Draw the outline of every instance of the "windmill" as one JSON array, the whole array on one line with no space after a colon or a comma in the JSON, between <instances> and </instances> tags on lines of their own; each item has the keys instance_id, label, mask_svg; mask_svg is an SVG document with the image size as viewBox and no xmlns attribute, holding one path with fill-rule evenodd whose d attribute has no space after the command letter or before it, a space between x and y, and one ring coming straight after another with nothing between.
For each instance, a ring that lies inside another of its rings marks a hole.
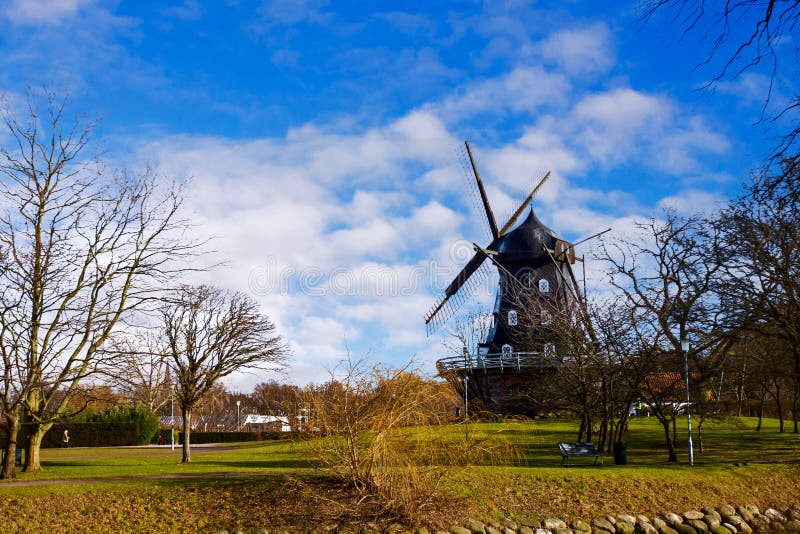
<instances>
[{"instance_id":1,"label":"windmill","mask_svg":"<svg viewBox=\"0 0 800 534\"><path fill-rule=\"evenodd\" d=\"M468 142L464 142L491 237L490 243L484 248L476 246L474 255L448 286L426 315L425 321L429 334L444 324L471 296L477 285L473 279L476 272L488 263L498 268L499 282L491 326L485 340L479 344L478 353L441 359L436 362L439 373L465 394L480 398L486 408L497 412L535 415L539 407L530 405L528 392L553 364L547 353L556 350L553 340L551 322L554 314L569 309L580 295L571 266L576 261L574 246L563 240L541 222L532 209L522 223L515 227L536 194L549 177L549 172L544 176L502 227L498 227Z\"/></svg>"}]
</instances>

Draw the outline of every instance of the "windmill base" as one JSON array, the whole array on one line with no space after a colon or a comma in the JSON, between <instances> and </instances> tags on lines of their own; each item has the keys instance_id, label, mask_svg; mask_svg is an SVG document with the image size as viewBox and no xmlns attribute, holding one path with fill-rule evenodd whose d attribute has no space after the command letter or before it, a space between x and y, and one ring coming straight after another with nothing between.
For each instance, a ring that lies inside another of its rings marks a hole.
<instances>
[{"instance_id":1,"label":"windmill base","mask_svg":"<svg viewBox=\"0 0 800 534\"><path fill-rule=\"evenodd\" d=\"M542 395L542 384L553 371L549 369L499 370L463 370L457 371L449 371L443 375L459 394L464 397L465 382L468 386L468 396L471 414L482 410L500 415L520 415L530 417L538 417L552 411L553 407Z\"/></svg>"}]
</instances>

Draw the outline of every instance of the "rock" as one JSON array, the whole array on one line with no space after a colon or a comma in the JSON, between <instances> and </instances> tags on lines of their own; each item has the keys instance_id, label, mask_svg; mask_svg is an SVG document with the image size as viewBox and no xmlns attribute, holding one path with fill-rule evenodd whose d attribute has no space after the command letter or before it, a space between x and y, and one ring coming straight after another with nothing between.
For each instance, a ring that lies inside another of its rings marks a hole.
<instances>
[{"instance_id":1,"label":"rock","mask_svg":"<svg viewBox=\"0 0 800 534\"><path fill-rule=\"evenodd\" d=\"M533 530L537 529L542 528L542 525L540 521L536 519L526 518L521 520L520 521L521 524L530 528Z\"/></svg>"},{"instance_id":2,"label":"rock","mask_svg":"<svg viewBox=\"0 0 800 534\"><path fill-rule=\"evenodd\" d=\"M697 519L689 519L686 523L695 529L698 533L703 534L707 533L709 529L708 525L704 521Z\"/></svg>"},{"instance_id":3,"label":"rock","mask_svg":"<svg viewBox=\"0 0 800 534\"><path fill-rule=\"evenodd\" d=\"M680 534L698 534L697 530L691 526L687 524L681 524L673 525L673 528Z\"/></svg>"},{"instance_id":4,"label":"rock","mask_svg":"<svg viewBox=\"0 0 800 534\"><path fill-rule=\"evenodd\" d=\"M781 513L777 510L772 508L767 508L762 514L769 519L771 523L772 522L786 523L788 519Z\"/></svg>"},{"instance_id":5,"label":"rock","mask_svg":"<svg viewBox=\"0 0 800 534\"><path fill-rule=\"evenodd\" d=\"M752 510L752 507L745 506L741 506L737 505L736 508L737 513L748 523L752 520L752 518L759 514L756 510L755 514Z\"/></svg>"},{"instance_id":6,"label":"rock","mask_svg":"<svg viewBox=\"0 0 800 534\"><path fill-rule=\"evenodd\" d=\"M786 523L785 527L787 532L800 533L800 520L796 519L791 519Z\"/></svg>"},{"instance_id":7,"label":"rock","mask_svg":"<svg viewBox=\"0 0 800 534\"><path fill-rule=\"evenodd\" d=\"M616 534L634 534L635 530L635 525L626 521L618 521L616 525Z\"/></svg>"},{"instance_id":8,"label":"rock","mask_svg":"<svg viewBox=\"0 0 800 534\"><path fill-rule=\"evenodd\" d=\"M494 527L490 526L486 526L486 529L485 527L486 534L503 534L502 532Z\"/></svg>"},{"instance_id":9,"label":"rock","mask_svg":"<svg viewBox=\"0 0 800 534\"><path fill-rule=\"evenodd\" d=\"M542 524L544 529L552 530L559 529L564 529L568 528L566 523L560 519L554 518L548 518L543 520Z\"/></svg>"},{"instance_id":10,"label":"rock","mask_svg":"<svg viewBox=\"0 0 800 534\"><path fill-rule=\"evenodd\" d=\"M549 530L544 529L542 528L538 528L540 529L536 529L535 534L551 534L553 533Z\"/></svg>"},{"instance_id":11,"label":"rock","mask_svg":"<svg viewBox=\"0 0 800 534\"><path fill-rule=\"evenodd\" d=\"M749 534L753 532L753 530L746 522L742 521L737 527L739 531L745 534Z\"/></svg>"},{"instance_id":12,"label":"rock","mask_svg":"<svg viewBox=\"0 0 800 534\"><path fill-rule=\"evenodd\" d=\"M587 523L581 520L577 520L572 522L571 526L574 531L581 532L591 532L591 526Z\"/></svg>"},{"instance_id":13,"label":"rock","mask_svg":"<svg viewBox=\"0 0 800 534\"><path fill-rule=\"evenodd\" d=\"M753 520L749 522L749 525L756 534L767 534L770 530L770 525L769 520L764 516L760 515L753 518Z\"/></svg>"},{"instance_id":14,"label":"rock","mask_svg":"<svg viewBox=\"0 0 800 534\"><path fill-rule=\"evenodd\" d=\"M472 532L468 529L458 526L454 526L449 529L450 534L472 534Z\"/></svg>"},{"instance_id":15,"label":"rock","mask_svg":"<svg viewBox=\"0 0 800 534\"><path fill-rule=\"evenodd\" d=\"M593 525L599 529L612 533L616 532L615 526L606 519L604 518L600 518L593 521Z\"/></svg>"},{"instance_id":16,"label":"rock","mask_svg":"<svg viewBox=\"0 0 800 534\"><path fill-rule=\"evenodd\" d=\"M725 527L720 525L715 525L717 526L711 526L708 531L712 534L733 534L730 530Z\"/></svg>"},{"instance_id":17,"label":"rock","mask_svg":"<svg viewBox=\"0 0 800 534\"><path fill-rule=\"evenodd\" d=\"M646 516L640 514L636 516L637 523L650 524L652 524L651 523L650 519Z\"/></svg>"},{"instance_id":18,"label":"rock","mask_svg":"<svg viewBox=\"0 0 800 534\"><path fill-rule=\"evenodd\" d=\"M436 530L434 534L448 534L448 532L443 531L439 530L437 532Z\"/></svg>"},{"instance_id":19,"label":"rock","mask_svg":"<svg viewBox=\"0 0 800 534\"><path fill-rule=\"evenodd\" d=\"M618 514L616 517L618 523L621 521L629 523L635 525L637 521L636 518L630 515L626 514Z\"/></svg>"},{"instance_id":20,"label":"rock","mask_svg":"<svg viewBox=\"0 0 800 534\"><path fill-rule=\"evenodd\" d=\"M683 518L677 514L670 512L664 513L664 517L668 524L672 526L678 525L683 523Z\"/></svg>"},{"instance_id":21,"label":"rock","mask_svg":"<svg viewBox=\"0 0 800 534\"><path fill-rule=\"evenodd\" d=\"M553 534L573 534L573 533L572 529L566 528L557 528L553 530Z\"/></svg>"},{"instance_id":22,"label":"rock","mask_svg":"<svg viewBox=\"0 0 800 534\"><path fill-rule=\"evenodd\" d=\"M606 518L605 519L611 523L613 525L617 524L616 523L616 519L614 516L608 515L604 517Z\"/></svg>"},{"instance_id":23,"label":"rock","mask_svg":"<svg viewBox=\"0 0 800 534\"><path fill-rule=\"evenodd\" d=\"M503 532L503 534L516 534L516 531L507 527L506 527Z\"/></svg>"},{"instance_id":24,"label":"rock","mask_svg":"<svg viewBox=\"0 0 800 534\"><path fill-rule=\"evenodd\" d=\"M785 532L785 528L784 524L777 522L775 522L771 524L771 532Z\"/></svg>"},{"instance_id":25,"label":"rock","mask_svg":"<svg viewBox=\"0 0 800 534\"><path fill-rule=\"evenodd\" d=\"M662 519L658 517L655 517L652 523L656 528L660 530L663 526L667 526L667 523Z\"/></svg>"},{"instance_id":26,"label":"rock","mask_svg":"<svg viewBox=\"0 0 800 534\"><path fill-rule=\"evenodd\" d=\"M710 527L715 526L721 526L721 518L719 514L715 512L714 514L708 514L704 515L703 521Z\"/></svg>"},{"instance_id":27,"label":"rock","mask_svg":"<svg viewBox=\"0 0 800 534\"><path fill-rule=\"evenodd\" d=\"M518 531L519 533L520 534L533 534L533 530L530 527L526 526L521 526Z\"/></svg>"},{"instance_id":28,"label":"rock","mask_svg":"<svg viewBox=\"0 0 800 534\"><path fill-rule=\"evenodd\" d=\"M386 528L384 532L389 533L399 533L408 532L408 529L403 525L399 523L393 523Z\"/></svg>"},{"instance_id":29,"label":"rock","mask_svg":"<svg viewBox=\"0 0 800 534\"><path fill-rule=\"evenodd\" d=\"M487 523L488 525L493 527L496 529L501 530L504 528L502 524L494 519L490 519Z\"/></svg>"},{"instance_id":30,"label":"rock","mask_svg":"<svg viewBox=\"0 0 800 534\"><path fill-rule=\"evenodd\" d=\"M467 527L472 533L479 534L486 534L486 529L485 531L486 525L479 521L473 519L469 519L467 523Z\"/></svg>"},{"instance_id":31,"label":"rock","mask_svg":"<svg viewBox=\"0 0 800 534\"><path fill-rule=\"evenodd\" d=\"M791 507L790 507L786 514L790 520L796 520L800 521L800 503L796 503Z\"/></svg>"},{"instance_id":32,"label":"rock","mask_svg":"<svg viewBox=\"0 0 800 534\"><path fill-rule=\"evenodd\" d=\"M659 531L652 524L640 522L636 524L635 531L638 534L658 534Z\"/></svg>"},{"instance_id":33,"label":"rock","mask_svg":"<svg viewBox=\"0 0 800 534\"><path fill-rule=\"evenodd\" d=\"M414 534L429 534L429 532L426 528L422 527L420 527L414 530Z\"/></svg>"},{"instance_id":34,"label":"rock","mask_svg":"<svg viewBox=\"0 0 800 534\"><path fill-rule=\"evenodd\" d=\"M724 504L719 507L718 512L723 516L731 516L736 515L736 511L734 507L730 505L726 504Z\"/></svg>"},{"instance_id":35,"label":"rock","mask_svg":"<svg viewBox=\"0 0 800 534\"><path fill-rule=\"evenodd\" d=\"M504 518L501 520L501 524L505 527L514 530L518 529L519 525L516 522L509 518Z\"/></svg>"},{"instance_id":36,"label":"rock","mask_svg":"<svg viewBox=\"0 0 800 534\"><path fill-rule=\"evenodd\" d=\"M659 527L658 530L659 534L678 534L678 532L674 529L669 526L665 523L663 527Z\"/></svg>"},{"instance_id":37,"label":"rock","mask_svg":"<svg viewBox=\"0 0 800 534\"><path fill-rule=\"evenodd\" d=\"M684 518L690 520L702 520L705 514L699 511L693 510L684 513Z\"/></svg>"}]
</instances>

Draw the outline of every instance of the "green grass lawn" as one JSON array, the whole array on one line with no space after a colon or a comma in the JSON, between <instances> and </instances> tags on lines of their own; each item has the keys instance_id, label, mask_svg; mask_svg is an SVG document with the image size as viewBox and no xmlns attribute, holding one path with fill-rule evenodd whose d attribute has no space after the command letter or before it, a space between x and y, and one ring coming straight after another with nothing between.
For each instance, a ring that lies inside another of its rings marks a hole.
<instances>
[{"instance_id":1,"label":"green grass lawn","mask_svg":"<svg viewBox=\"0 0 800 534\"><path fill-rule=\"evenodd\" d=\"M556 420L470 424L471 447L493 446L504 454L463 460L449 457L441 483L442 499L418 521L437 527L462 522L468 517L531 517L593 518L606 513L625 511L653 515L669 509L680 511L700 506L752 502L761 506L800 501L800 435L777 432L777 421L767 419L759 433L754 419L736 418L706 421L703 425L703 450L700 454L695 419L695 467L687 466L685 450L685 420L679 421L679 463L668 464L662 429L654 418L632 419L626 440L628 465L616 467L608 456L604 467L593 467L589 458L577 458L574 467L561 468L557 442L576 440L576 421ZM42 530L59 524L62 530L79 531L205 530L220 528L290 527L302 530L320 524L360 523L374 517L376 508L356 508L354 496L315 463L309 442L274 441L225 444L224 448L193 450L191 465L180 464L180 449L170 452L168 448L127 448L51 449L42 451L43 473L19 475L20 481L133 477L128 483L119 480L24 487L0 481L0 519L15 530ZM440 445L464 443L464 425L402 429L397 440L434 450Z\"/></svg>"}]
</instances>

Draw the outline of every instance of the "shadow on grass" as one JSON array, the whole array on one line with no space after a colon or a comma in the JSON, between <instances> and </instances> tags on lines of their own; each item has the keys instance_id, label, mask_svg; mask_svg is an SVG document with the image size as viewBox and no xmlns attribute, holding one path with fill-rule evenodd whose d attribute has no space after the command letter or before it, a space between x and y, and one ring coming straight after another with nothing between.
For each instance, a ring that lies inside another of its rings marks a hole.
<instances>
[{"instance_id":1,"label":"shadow on grass","mask_svg":"<svg viewBox=\"0 0 800 534\"><path fill-rule=\"evenodd\" d=\"M195 464L201 464L207 466L214 466L234 468L261 469L306 469L319 467L319 463L310 460L298 459L269 459L247 460L214 460L202 459L192 462Z\"/></svg>"}]
</instances>

